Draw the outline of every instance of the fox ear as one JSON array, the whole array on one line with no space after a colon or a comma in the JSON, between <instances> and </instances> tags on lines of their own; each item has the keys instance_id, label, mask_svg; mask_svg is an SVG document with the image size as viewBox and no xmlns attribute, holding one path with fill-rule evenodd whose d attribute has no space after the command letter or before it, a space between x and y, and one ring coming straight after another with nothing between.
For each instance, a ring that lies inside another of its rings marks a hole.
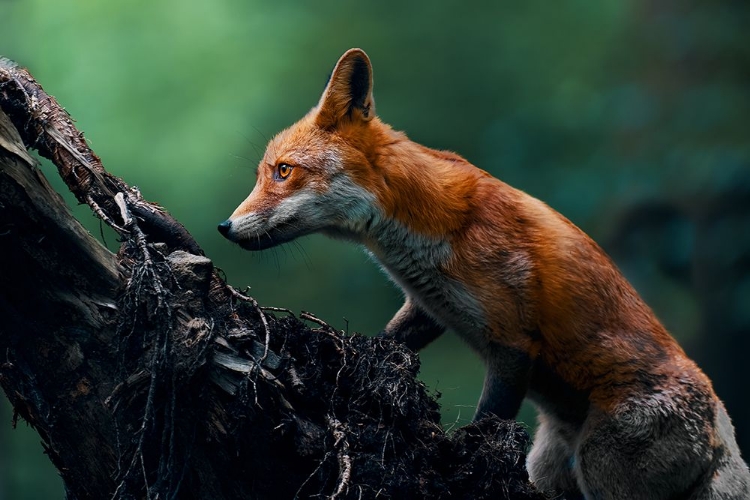
<instances>
[{"instance_id":1,"label":"fox ear","mask_svg":"<svg viewBox=\"0 0 750 500\"><path fill-rule=\"evenodd\" d=\"M373 83L371 62L365 52L360 49L352 48L342 55L335 67L320 100L318 107L317 123L324 128L329 128L334 126L344 119L366 122L372 119L375 113L372 91Z\"/></svg>"}]
</instances>

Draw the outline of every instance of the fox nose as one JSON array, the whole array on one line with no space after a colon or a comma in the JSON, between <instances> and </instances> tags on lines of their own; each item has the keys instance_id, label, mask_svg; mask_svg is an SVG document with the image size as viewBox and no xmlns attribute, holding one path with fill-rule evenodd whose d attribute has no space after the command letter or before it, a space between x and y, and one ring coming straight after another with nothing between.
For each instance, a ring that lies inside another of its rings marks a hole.
<instances>
[{"instance_id":1,"label":"fox nose","mask_svg":"<svg viewBox=\"0 0 750 500\"><path fill-rule=\"evenodd\" d=\"M222 222L218 225L218 230L223 236L227 237L228 234L231 228L232 223L229 219Z\"/></svg>"}]
</instances>

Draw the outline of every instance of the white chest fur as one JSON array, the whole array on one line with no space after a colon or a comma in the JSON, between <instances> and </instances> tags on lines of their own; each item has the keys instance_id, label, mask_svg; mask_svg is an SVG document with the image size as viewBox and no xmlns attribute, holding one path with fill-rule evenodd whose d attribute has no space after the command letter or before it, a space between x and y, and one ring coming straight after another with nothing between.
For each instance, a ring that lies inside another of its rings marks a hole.
<instances>
[{"instance_id":1,"label":"white chest fur","mask_svg":"<svg viewBox=\"0 0 750 500\"><path fill-rule=\"evenodd\" d=\"M474 345L473 337L482 338L487 326L482 306L463 284L445 274L444 269L452 259L453 253L450 244L447 240L413 234L398 222L388 221L388 224L381 224L371 232L374 241L369 247L370 253L409 297L444 326L454 329ZM480 344L474 347L481 348Z\"/></svg>"}]
</instances>

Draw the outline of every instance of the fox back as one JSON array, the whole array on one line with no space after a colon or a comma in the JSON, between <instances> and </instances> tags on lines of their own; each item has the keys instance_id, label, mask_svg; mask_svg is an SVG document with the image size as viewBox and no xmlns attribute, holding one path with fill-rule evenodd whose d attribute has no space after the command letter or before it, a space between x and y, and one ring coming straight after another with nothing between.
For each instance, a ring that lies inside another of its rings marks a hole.
<instances>
[{"instance_id":1,"label":"fox back","mask_svg":"<svg viewBox=\"0 0 750 500\"><path fill-rule=\"evenodd\" d=\"M737 499L750 497L750 474L740 455L729 419L708 378L688 357L597 244L564 217L540 201L496 179L454 153L429 149L393 130L375 115L371 61L363 51L353 48L340 58L318 104L301 120L272 139L259 166L255 188L219 228L224 236L249 250L261 250L316 232L362 244L403 290L406 302L381 333L419 350L450 327L478 353L486 365L485 381L475 418L491 414L514 419L524 396L537 405L540 425L527 463L531 478L539 488L551 494L566 493L592 499Z\"/></svg>"}]
</instances>

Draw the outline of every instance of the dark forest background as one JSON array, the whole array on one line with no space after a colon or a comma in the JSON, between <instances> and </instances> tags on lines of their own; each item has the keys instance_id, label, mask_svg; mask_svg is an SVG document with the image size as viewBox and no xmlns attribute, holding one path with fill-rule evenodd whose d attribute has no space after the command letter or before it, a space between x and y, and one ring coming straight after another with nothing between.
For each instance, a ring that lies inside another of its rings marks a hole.
<instances>
[{"instance_id":1,"label":"dark forest background","mask_svg":"<svg viewBox=\"0 0 750 500\"><path fill-rule=\"evenodd\" d=\"M67 108L111 172L140 187L146 199L157 201L184 223L234 286L250 285L260 304L308 310L339 328L371 334L379 330L400 305L401 295L359 248L315 236L260 254L245 253L221 238L215 228L253 188L254 168L269 138L313 107L338 56L353 45L364 48L374 62L376 111L387 122L427 146L459 152L481 168L549 203L594 237L606 249L680 342L708 373L732 414L746 458L750 453L750 402L746 394L750 373L746 359L750 341L750 2L738 1L633 0L500 2L496 1L266 2L239 0L139 0L127 2L36 0L0 0L0 53L24 65ZM0 399L0 499L62 498L63 488L35 435L21 423L13 431L9 404ZM470 420L481 386L482 368L476 357L451 334L424 350L422 378L440 396L446 427L461 425ZM75 212L95 235L101 226L85 206ZM533 409L525 406L519 418L534 427ZM104 229L105 244L116 249L115 235ZM43 172L56 183L56 171L44 162Z\"/></svg>"}]
</instances>

